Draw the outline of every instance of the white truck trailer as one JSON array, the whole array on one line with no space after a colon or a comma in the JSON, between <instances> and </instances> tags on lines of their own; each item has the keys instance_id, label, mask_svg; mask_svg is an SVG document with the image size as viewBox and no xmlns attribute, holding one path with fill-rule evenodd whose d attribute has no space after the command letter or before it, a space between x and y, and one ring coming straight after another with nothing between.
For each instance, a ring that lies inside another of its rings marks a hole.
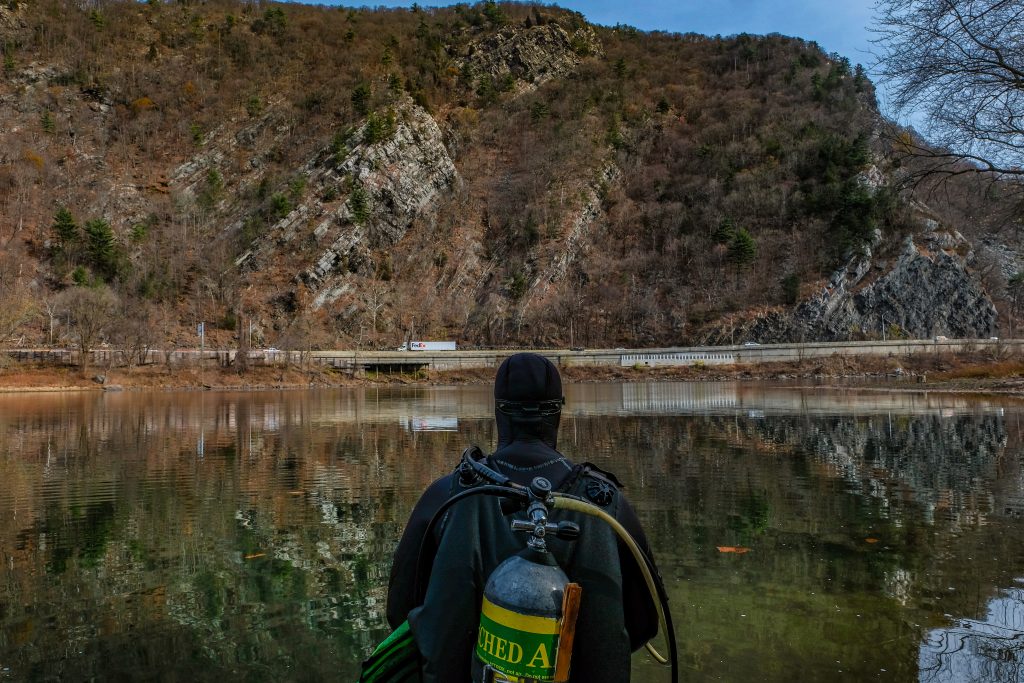
<instances>
[{"instance_id":1,"label":"white truck trailer","mask_svg":"<svg viewBox=\"0 0 1024 683\"><path fill-rule=\"evenodd\" d=\"M398 351L456 351L456 341L411 341L397 348Z\"/></svg>"}]
</instances>

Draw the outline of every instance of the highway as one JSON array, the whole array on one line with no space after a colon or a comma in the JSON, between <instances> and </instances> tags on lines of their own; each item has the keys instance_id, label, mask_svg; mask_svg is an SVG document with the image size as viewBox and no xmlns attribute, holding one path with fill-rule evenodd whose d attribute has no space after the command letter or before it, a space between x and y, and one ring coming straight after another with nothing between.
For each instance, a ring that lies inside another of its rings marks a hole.
<instances>
[{"instance_id":1,"label":"highway","mask_svg":"<svg viewBox=\"0 0 1024 683\"><path fill-rule=\"evenodd\" d=\"M680 347L633 349L538 349L534 351L547 357L560 367L582 366L653 367L689 365L750 365L769 362L789 362L832 356L904 356L923 353L936 354L986 351L997 355L1019 352L1024 346L1024 340L974 339L939 339L854 342L819 342L792 344L750 344L710 347ZM391 351L317 350L308 353L308 362L357 371L388 370L395 371L407 368L441 370L496 367L505 358L520 350ZM75 362L76 352L65 349L10 349L3 351L16 360L69 364ZM255 349L250 352L251 362L270 364L303 361L302 352L271 349ZM234 359L235 349L206 349L203 354L204 364L228 364ZM119 364L120 354L116 349L102 348L94 350L91 363L100 366L110 361ZM195 363L201 352L197 349L180 349L172 352L172 362ZM165 352L154 349L146 360L151 363L166 363Z\"/></svg>"}]
</instances>

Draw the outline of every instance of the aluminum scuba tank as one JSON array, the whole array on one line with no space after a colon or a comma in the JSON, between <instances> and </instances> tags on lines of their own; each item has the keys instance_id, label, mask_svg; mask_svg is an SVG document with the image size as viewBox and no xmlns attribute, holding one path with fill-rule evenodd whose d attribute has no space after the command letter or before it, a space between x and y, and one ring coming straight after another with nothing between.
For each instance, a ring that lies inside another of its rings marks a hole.
<instances>
[{"instance_id":1,"label":"aluminum scuba tank","mask_svg":"<svg viewBox=\"0 0 1024 683\"><path fill-rule=\"evenodd\" d=\"M503 561L491 574L484 589L475 655L484 665L485 681L524 683L535 681L567 681L576 613L579 602L579 585L571 583L546 546L545 535L551 532L564 539L576 539L579 534L579 526L571 522L548 524L547 517L551 485L546 479L536 478L530 486L532 500L527 509L528 521L516 520L512 522L512 530L530 532L527 548Z\"/></svg>"}]
</instances>

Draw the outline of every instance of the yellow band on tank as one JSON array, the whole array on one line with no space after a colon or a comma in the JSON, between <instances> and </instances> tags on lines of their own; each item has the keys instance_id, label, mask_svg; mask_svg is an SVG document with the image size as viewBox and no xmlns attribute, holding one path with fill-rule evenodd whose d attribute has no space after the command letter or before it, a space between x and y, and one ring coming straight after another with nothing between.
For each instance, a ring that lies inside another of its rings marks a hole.
<instances>
[{"instance_id":1,"label":"yellow band on tank","mask_svg":"<svg viewBox=\"0 0 1024 683\"><path fill-rule=\"evenodd\" d=\"M498 606L488 601L485 596L482 606L482 613L493 621L506 627L520 631L537 634L559 634L559 624L558 619L520 614Z\"/></svg>"}]
</instances>

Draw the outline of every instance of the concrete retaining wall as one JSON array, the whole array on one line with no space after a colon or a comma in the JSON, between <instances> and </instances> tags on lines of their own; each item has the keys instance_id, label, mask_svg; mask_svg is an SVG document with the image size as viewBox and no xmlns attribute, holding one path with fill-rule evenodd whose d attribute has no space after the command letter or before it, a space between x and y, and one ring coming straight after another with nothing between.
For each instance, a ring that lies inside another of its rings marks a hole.
<instances>
[{"instance_id":1,"label":"concrete retaining wall","mask_svg":"<svg viewBox=\"0 0 1024 683\"><path fill-rule=\"evenodd\" d=\"M749 364L768 362L790 362L837 355L904 356L923 353L934 354L986 351L993 353L1018 353L1024 350L1024 340L908 340L864 342L821 342L798 344L768 344L755 346L685 347L643 349L536 350L559 366L632 366ZM407 351L312 351L307 361L353 372L426 368L437 370L497 367L503 359L518 351L511 350ZM62 364L77 364L77 352L65 349L12 349L4 352L17 361ZM300 351L258 350L250 353L250 362L256 364L300 363L303 359ZM93 351L91 365L100 368L108 364L123 365L121 354L112 348ZM202 354L205 365L228 365L233 362L235 350L210 350ZM195 364L199 362L199 350L178 350L171 353L171 364ZM167 360L164 351L150 351L147 363L164 364Z\"/></svg>"}]
</instances>

